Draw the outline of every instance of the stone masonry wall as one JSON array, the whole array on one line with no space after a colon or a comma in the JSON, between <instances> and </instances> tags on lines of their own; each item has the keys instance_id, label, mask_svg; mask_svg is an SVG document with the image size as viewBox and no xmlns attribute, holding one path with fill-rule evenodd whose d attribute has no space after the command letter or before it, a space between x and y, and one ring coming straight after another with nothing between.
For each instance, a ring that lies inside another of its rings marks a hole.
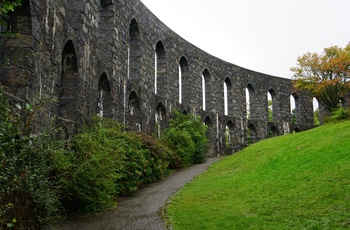
<instances>
[{"instance_id":1,"label":"stone masonry wall","mask_svg":"<svg viewBox=\"0 0 350 230\"><path fill-rule=\"evenodd\" d=\"M130 129L159 135L167 125L172 111L179 109L185 112L200 115L209 128L208 133L210 140L208 154L231 153L244 147L248 144L275 135L281 135L297 130L305 130L313 127L312 98L305 94L295 93L292 87L291 80L268 75L249 70L224 61L205 52L183 39L164 24L138 0L27 0L30 4L24 4L21 10L27 14L15 14L11 17L17 20L17 29L20 34L17 38L7 39L1 49L1 53L4 59L11 57L11 53L23 51L23 42L28 50L33 51L26 62L29 78L25 84L13 85L9 83L9 72L1 70L1 82L18 96L28 100L38 97L50 97L55 99L42 120L55 119L63 126L67 136L93 115L111 117L124 124ZM290 98L292 93L297 100L297 123L291 123ZM273 95L273 121L268 121L268 91ZM225 115L224 97L224 82L227 86L228 115ZM250 113L247 117L246 88L250 88ZM179 101L179 71L182 76L182 102ZM203 110L202 76L205 81L205 110Z\"/></svg>"}]
</instances>

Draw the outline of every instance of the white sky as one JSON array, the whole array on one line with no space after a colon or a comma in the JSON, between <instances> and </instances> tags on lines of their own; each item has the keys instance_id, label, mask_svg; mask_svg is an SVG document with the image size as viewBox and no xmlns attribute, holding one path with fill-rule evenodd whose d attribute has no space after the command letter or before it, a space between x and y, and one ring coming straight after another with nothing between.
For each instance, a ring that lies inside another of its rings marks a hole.
<instances>
[{"instance_id":1,"label":"white sky","mask_svg":"<svg viewBox=\"0 0 350 230\"><path fill-rule=\"evenodd\" d=\"M185 39L207 52L224 60L252 70L281 77L292 78L290 68L296 65L296 58L307 52L314 52L321 53L325 47L336 45L344 48L350 40L350 0L141 0L160 20Z\"/></svg>"}]
</instances>

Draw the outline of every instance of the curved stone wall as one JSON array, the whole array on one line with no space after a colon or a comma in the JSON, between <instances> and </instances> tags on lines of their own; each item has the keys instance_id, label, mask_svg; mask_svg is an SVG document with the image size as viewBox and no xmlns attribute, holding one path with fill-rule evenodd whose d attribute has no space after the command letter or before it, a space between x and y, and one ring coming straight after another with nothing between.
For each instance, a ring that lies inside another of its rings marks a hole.
<instances>
[{"instance_id":1,"label":"curved stone wall","mask_svg":"<svg viewBox=\"0 0 350 230\"><path fill-rule=\"evenodd\" d=\"M26 33L27 44L35 54L31 56L29 65L31 80L19 90L22 97L48 96L56 98L57 102L51 106L47 116L56 115L69 133L92 115L111 117L125 124L131 129L159 135L167 125L171 112L176 109L200 115L209 128L208 135L211 141L208 155L214 155L222 152L231 153L249 144L273 135L280 135L297 130L305 130L313 127L312 99L307 95L295 93L292 87L291 80L272 76L246 69L224 61L205 52L182 38L165 25L138 0L51 0L43 1L29 0L30 4L23 9L31 13L31 35L29 41ZM21 36L5 42L3 50L5 57L10 57L11 50L20 50ZM290 95L296 99L296 122L292 122L290 107ZM12 18L17 18L19 32L28 30L28 23L21 23L21 15L14 14ZM272 98L272 119L268 112L268 91ZM248 114L246 99L248 91L250 100ZM220 50L220 41L212 41L217 43ZM11 86L3 79L3 84ZM224 88L228 90L225 98Z\"/></svg>"}]
</instances>

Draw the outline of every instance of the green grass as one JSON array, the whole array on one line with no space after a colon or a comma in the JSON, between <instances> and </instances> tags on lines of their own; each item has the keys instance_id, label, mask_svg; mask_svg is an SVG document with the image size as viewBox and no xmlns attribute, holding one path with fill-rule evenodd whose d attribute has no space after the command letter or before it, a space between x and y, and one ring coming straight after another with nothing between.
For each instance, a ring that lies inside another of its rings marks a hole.
<instances>
[{"instance_id":1,"label":"green grass","mask_svg":"<svg viewBox=\"0 0 350 230\"><path fill-rule=\"evenodd\" d=\"M339 229L350 228L350 122L342 122L317 128L304 132L269 139L252 145L236 154L222 160L210 167L208 171L198 177L182 189L172 200L166 208L172 228L181 230L190 229L283 229Z\"/></svg>"}]
</instances>

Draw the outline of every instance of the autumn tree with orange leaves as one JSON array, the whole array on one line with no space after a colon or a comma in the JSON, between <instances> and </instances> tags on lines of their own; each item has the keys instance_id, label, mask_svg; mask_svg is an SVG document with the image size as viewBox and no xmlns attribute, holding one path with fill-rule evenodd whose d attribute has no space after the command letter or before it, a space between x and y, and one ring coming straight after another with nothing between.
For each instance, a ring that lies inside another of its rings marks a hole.
<instances>
[{"instance_id":1,"label":"autumn tree with orange leaves","mask_svg":"<svg viewBox=\"0 0 350 230\"><path fill-rule=\"evenodd\" d=\"M345 48L342 48L337 46L333 46L324 49L323 53L320 54L316 53L307 53L297 58L297 66L290 69L294 74L293 85L297 90L310 92L327 111L331 112L337 109L339 105L340 98L350 91L350 41Z\"/></svg>"}]
</instances>

